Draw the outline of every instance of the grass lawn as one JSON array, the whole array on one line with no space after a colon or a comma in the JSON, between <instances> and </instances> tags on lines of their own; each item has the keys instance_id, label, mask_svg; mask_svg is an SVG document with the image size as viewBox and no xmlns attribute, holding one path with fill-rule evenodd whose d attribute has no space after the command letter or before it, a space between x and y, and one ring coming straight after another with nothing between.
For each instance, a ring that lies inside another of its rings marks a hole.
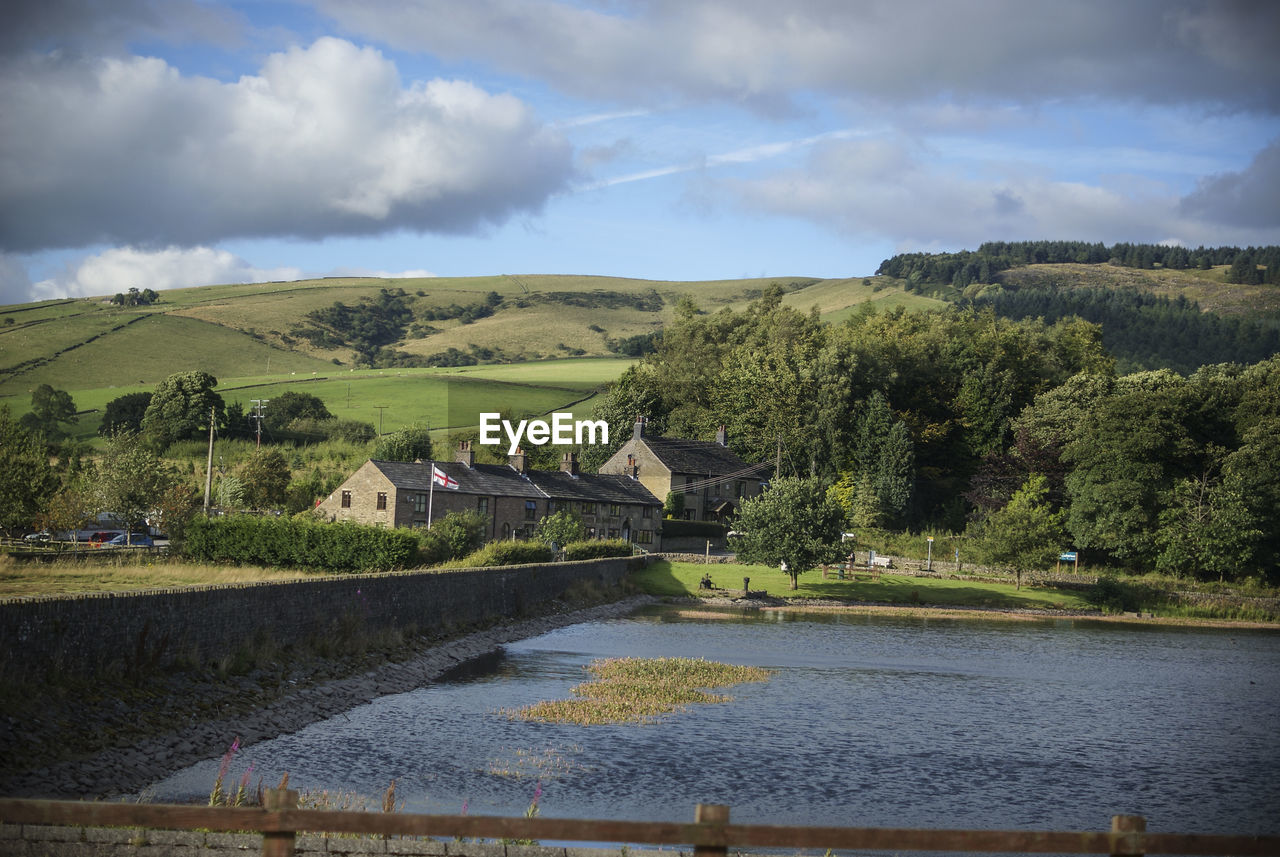
<instances>
[{"instance_id":1,"label":"grass lawn","mask_svg":"<svg viewBox=\"0 0 1280 857\"><path fill-rule=\"evenodd\" d=\"M308 576L303 572L253 567L220 566L173 562L161 557L136 557L122 558L117 561L65 561L45 563L15 562L6 556L0 556L0 598L59 595L102 592L121 592L134 590L204 585L235 584L263 581L294 580Z\"/></svg>"},{"instance_id":2,"label":"grass lawn","mask_svg":"<svg viewBox=\"0 0 1280 857\"><path fill-rule=\"evenodd\" d=\"M741 590L743 577L749 577L752 591L764 590L771 596L787 598L830 599L909 605L923 604L1030 609L1090 609L1094 607L1076 593L1046 588L1025 586L1019 591L1014 585L943 579L903 577L883 573L879 579L823 580L819 571L806 572L800 576L798 590L790 590L790 578L777 569L761 566L684 563L664 561L655 561L632 578L644 592L659 596L699 595L698 583L704 573L710 572L714 584L719 588Z\"/></svg>"}]
</instances>

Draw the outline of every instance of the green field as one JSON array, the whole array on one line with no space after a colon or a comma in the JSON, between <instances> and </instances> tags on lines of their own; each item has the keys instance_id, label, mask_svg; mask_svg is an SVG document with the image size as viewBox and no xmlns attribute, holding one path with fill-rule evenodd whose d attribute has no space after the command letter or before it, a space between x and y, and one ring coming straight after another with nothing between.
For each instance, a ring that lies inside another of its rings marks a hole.
<instances>
[{"instance_id":1,"label":"green field","mask_svg":"<svg viewBox=\"0 0 1280 857\"><path fill-rule=\"evenodd\" d=\"M761 590L774 597L810 599L832 599L844 601L902 605L930 605L1022 609L1093 609L1078 593L1049 588L1024 586L1020 591L1014 585L949 579L902 577L883 573L878 579L823 580L818 570L800 574L798 590L790 590L790 577L775 568L759 566L670 562L664 560L651 563L646 569L633 575L634 582L646 593L661 596L697 596L701 591L697 585L704 573L710 573L715 587L741 591L743 577L749 577L751 591Z\"/></svg>"},{"instance_id":2,"label":"green field","mask_svg":"<svg viewBox=\"0 0 1280 857\"><path fill-rule=\"evenodd\" d=\"M766 278L688 282L654 281L592 276L506 276L408 279L342 278L276 283L218 285L165 291L154 306L116 307L96 297L0 307L0 401L16 416L28 411L31 391L43 383L70 393L82 417L72 436L94 442L106 403L126 393L151 390L170 373L199 369L213 374L227 403L273 397L290 388L318 395L336 416L366 421L388 432L413 422L443 427L465 412L506 411L514 415L544 414L585 398L574 410L575 416L590 414L592 394L635 362L608 351L611 341L658 330L672 319L678 300L687 295L706 311L744 307L775 283L785 288L785 303L837 320L863 304L923 306L941 302L910 294L880 277L865 286L861 279ZM314 347L293 330L309 313L340 301L352 307L386 289L403 289L421 329L390 347L416 356L488 347L501 362L446 369L354 369L352 349ZM503 298L493 315L464 324L460 319L430 320L426 316L442 307L475 305L493 291Z\"/></svg>"}]
</instances>

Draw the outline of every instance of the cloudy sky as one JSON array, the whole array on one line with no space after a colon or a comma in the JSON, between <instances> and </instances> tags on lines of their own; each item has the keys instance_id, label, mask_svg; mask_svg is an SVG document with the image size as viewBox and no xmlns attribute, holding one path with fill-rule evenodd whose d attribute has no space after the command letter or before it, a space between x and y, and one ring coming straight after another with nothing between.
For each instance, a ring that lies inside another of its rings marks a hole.
<instances>
[{"instance_id":1,"label":"cloudy sky","mask_svg":"<svg viewBox=\"0 0 1280 857\"><path fill-rule=\"evenodd\" d=\"M329 0L206 2L194 0L16 0L0 33L0 303L151 288L327 275L596 274L679 280L769 276L863 276L896 251L972 249L984 240L1067 239L1249 245L1280 243L1280 3L1179 0Z\"/></svg>"}]
</instances>

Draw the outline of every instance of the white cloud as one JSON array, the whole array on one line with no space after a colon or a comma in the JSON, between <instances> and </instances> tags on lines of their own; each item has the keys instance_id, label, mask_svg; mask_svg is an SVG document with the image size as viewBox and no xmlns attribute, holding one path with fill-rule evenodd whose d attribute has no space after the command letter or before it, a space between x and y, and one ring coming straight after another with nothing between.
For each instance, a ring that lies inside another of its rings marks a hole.
<instances>
[{"instance_id":1,"label":"white cloud","mask_svg":"<svg viewBox=\"0 0 1280 857\"><path fill-rule=\"evenodd\" d=\"M439 79L403 86L395 65L375 50L324 37L310 46L270 55L258 74L227 83L184 76L160 59L139 57L76 60L57 55L12 57L0 67L0 249L17 252L100 243L201 245L239 236L325 237L405 230L465 233L538 208L573 177L572 151L562 136L539 122L524 103L510 95L492 95L469 83Z\"/></svg>"},{"instance_id":2,"label":"white cloud","mask_svg":"<svg viewBox=\"0 0 1280 857\"><path fill-rule=\"evenodd\" d=\"M510 72L538 77L567 92L624 103L657 104L672 95L692 100L731 100L769 111L788 106L797 89L886 100L995 98L1033 104L1061 98L1113 98L1157 104L1191 103L1280 112L1280 52L1275 51L1273 34L1280 31L1280 4L1258 0L1206 3L1195 0L1075 0L1069 3L1027 3L1023 0L861 0L656 0L645 4L548 0L312 0L316 6L350 30L403 49L428 51L451 59L483 57Z\"/></svg>"},{"instance_id":3,"label":"white cloud","mask_svg":"<svg viewBox=\"0 0 1280 857\"><path fill-rule=\"evenodd\" d=\"M51 298L111 295L133 288L159 290L217 284L300 279L304 275L299 269L285 267L270 269L259 268L226 251L205 247L185 248L171 247L156 251L126 247L111 249L85 258L70 266L62 273L34 284L29 299L42 300Z\"/></svg>"},{"instance_id":4,"label":"white cloud","mask_svg":"<svg viewBox=\"0 0 1280 857\"><path fill-rule=\"evenodd\" d=\"M367 277L383 279L410 279L433 278L438 275L426 269L408 269L399 271L377 270L355 267L342 267L328 272L326 276L341 277L345 276L356 277Z\"/></svg>"},{"instance_id":5,"label":"white cloud","mask_svg":"<svg viewBox=\"0 0 1280 857\"><path fill-rule=\"evenodd\" d=\"M1034 240L1049 237L1095 241L1179 241L1190 246L1220 243L1275 243L1276 235L1259 222L1253 229L1232 228L1181 212L1177 193L1156 182L1121 175L1100 186L1060 180L1004 162L949 164L925 161L908 145L888 138L831 143L816 151L803 168L779 171L758 179L732 179L709 183L712 192L753 210L812 221L852 237L890 239L904 249L969 249L986 240Z\"/></svg>"}]
</instances>

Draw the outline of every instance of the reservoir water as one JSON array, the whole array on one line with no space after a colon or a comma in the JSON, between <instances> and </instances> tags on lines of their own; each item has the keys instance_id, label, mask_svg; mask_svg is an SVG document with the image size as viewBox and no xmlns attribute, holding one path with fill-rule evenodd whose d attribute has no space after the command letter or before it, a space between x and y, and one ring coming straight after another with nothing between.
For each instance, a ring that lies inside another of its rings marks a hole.
<instances>
[{"instance_id":1,"label":"reservoir water","mask_svg":"<svg viewBox=\"0 0 1280 857\"><path fill-rule=\"evenodd\" d=\"M249 747L234 761L233 779L253 763L252 777L273 785L286 770L294 788L366 794L374 807L392 777L406 811L441 813L520 815L541 782L543 816L691 821L695 802L725 803L739 823L912 827L1104 830L1115 813L1143 814L1151 831L1280 834L1280 634L1050 620L1021 622L772 612L704 619L661 606L618 620L579 624L511 645L426 688L381 699L295 733ZM729 703L700 706L647 725L576 726L510 720L501 710L568 696L591 659L622 656L685 656L776 669L769 682L733 686ZM219 763L215 758L175 774L152 788L156 800L199 800L210 791Z\"/></svg>"}]
</instances>

